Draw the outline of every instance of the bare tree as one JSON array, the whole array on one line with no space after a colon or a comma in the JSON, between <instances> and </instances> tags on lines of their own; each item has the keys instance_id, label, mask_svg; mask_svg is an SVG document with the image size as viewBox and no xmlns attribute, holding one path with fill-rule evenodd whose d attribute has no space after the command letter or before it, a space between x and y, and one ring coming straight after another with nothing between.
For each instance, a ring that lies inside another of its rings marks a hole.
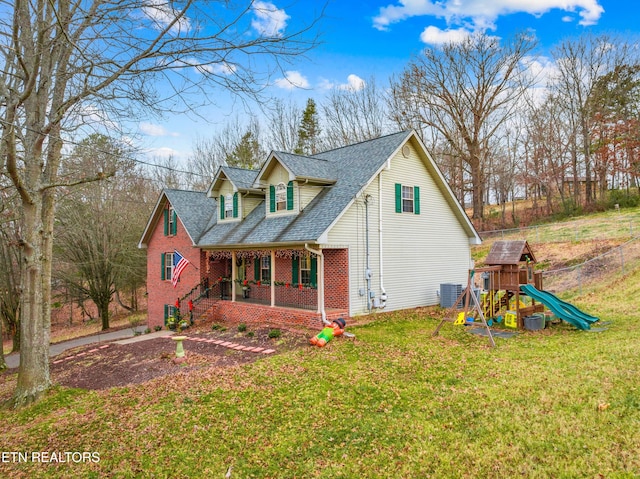
<instances>
[{"instance_id":1,"label":"bare tree","mask_svg":"<svg viewBox=\"0 0 640 479\"><path fill-rule=\"evenodd\" d=\"M325 132L325 142L329 148L335 148L379 137L388 131L386 107L383 93L378 89L374 78L372 76L359 90L352 87L344 88L334 88L329 94L327 100L321 105L324 116Z\"/></svg>"},{"instance_id":2,"label":"bare tree","mask_svg":"<svg viewBox=\"0 0 640 479\"><path fill-rule=\"evenodd\" d=\"M136 247L136 241L142 232L146 215L151 206L144 201L146 187L138 177L138 165L129 157L125 146L103 135L93 134L78 144L65 163L61 176L76 176L75 170L96 170L110 172L111 179L99 182L83 184L71 189L59 200L56 224L56 238L54 249L57 267L54 277L62 279L64 284L72 290L73 295L81 301L89 299L96 305L104 330L109 328L109 307L115 295L125 288L131 293L135 305L135 290L143 284L146 274L146 255ZM130 310L135 308L120 301L121 305Z\"/></svg>"},{"instance_id":3,"label":"bare tree","mask_svg":"<svg viewBox=\"0 0 640 479\"><path fill-rule=\"evenodd\" d=\"M0 175L0 323L3 323L4 329L12 338L12 353L20 350L19 308L20 304L20 274L21 252L19 245L19 220L17 207L18 203L17 194L7 186L7 178Z\"/></svg>"},{"instance_id":4,"label":"bare tree","mask_svg":"<svg viewBox=\"0 0 640 479\"><path fill-rule=\"evenodd\" d=\"M414 128L424 135L427 129L435 130L436 134L449 143L470 170L472 185L473 219L483 218L483 204L486 173L483 168L482 160L489 150L489 142L495 133L513 113L517 100L527 86L524 61L535 46L535 41L527 34L518 35L511 41L501 45L498 39L484 34L475 34L459 43L445 44L441 49L427 48L422 55L411 62L399 78L391 80L391 95L389 108L394 121L403 128Z\"/></svg>"},{"instance_id":5,"label":"bare tree","mask_svg":"<svg viewBox=\"0 0 640 479\"><path fill-rule=\"evenodd\" d=\"M580 177L584 177L585 182L584 197L587 203L593 200L592 175L592 145L590 132L592 128L593 111L591 99L597 80L618 65L623 64L629 52L624 42L606 35L602 36L583 35L577 39L566 40L553 50L552 53L557 65L557 75L552 85L554 93L558 98L565 111L565 116L570 133L569 144L571 155L571 165L574 187L574 199L576 206L581 203L582 191L580 187Z\"/></svg>"},{"instance_id":6,"label":"bare tree","mask_svg":"<svg viewBox=\"0 0 640 479\"><path fill-rule=\"evenodd\" d=\"M302 119L302 112L292 101L286 102L282 100L276 100L271 109L267 110L268 126L269 136L267 140L273 150L292 152L298 144L298 128Z\"/></svg>"},{"instance_id":7,"label":"bare tree","mask_svg":"<svg viewBox=\"0 0 640 479\"><path fill-rule=\"evenodd\" d=\"M282 70L280 62L291 56L306 53L315 43L314 38L306 39L309 28L291 33L286 28L286 15L267 2L216 3L192 1L176 2L132 0L90 1L36 0L32 2L6 1L2 10L13 14L0 19L0 49L2 57L0 91L2 133L0 167L6 169L21 200L22 295L21 300L21 361L13 400L16 407L34 401L50 387L49 356L51 297L51 264L57 187L103 178L104 172L87 172L79 179L60 179L58 173L61 163L65 132L93 121L96 128L108 120L117 125L118 118L135 118L151 110L177 111L181 105L187 110L209 101L213 84L243 95L257 96L266 83L270 74ZM160 88L159 80L168 88Z\"/></svg>"}]
</instances>

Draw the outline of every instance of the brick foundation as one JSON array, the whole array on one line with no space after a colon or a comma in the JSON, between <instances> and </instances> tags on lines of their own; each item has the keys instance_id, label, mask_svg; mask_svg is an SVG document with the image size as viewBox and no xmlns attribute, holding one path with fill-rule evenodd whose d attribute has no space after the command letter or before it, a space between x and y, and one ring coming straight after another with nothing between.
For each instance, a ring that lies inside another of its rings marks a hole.
<instances>
[{"instance_id":1,"label":"brick foundation","mask_svg":"<svg viewBox=\"0 0 640 479\"><path fill-rule=\"evenodd\" d=\"M316 312L290 308L276 307L248 303L225 301L219 301L207 314L209 318L216 322L221 322L235 324L245 323L263 327L305 327L316 330L321 329L323 326L320 313ZM335 311L327 312L327 319L331 321L340 317L348 321L348 309L343 311Z\"/></svg>"}]
</instances>

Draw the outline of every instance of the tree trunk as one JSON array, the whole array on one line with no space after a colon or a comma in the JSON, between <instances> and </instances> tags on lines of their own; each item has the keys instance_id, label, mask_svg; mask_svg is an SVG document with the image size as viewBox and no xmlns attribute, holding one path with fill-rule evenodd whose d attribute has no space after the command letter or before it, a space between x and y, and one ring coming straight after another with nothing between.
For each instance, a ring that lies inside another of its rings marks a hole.
<instances>
[{"instance_id":1,"label":"tree trunk","mask_svg":"<svg viewBox=\"0 0 640 479\"><path fill-rule=\"evenodd\" d=\"M16 408L34 402L51 387L49 364L50 316L51 272L53 211L51 195L46 192L33 194L31 203L23 203L23 245L22 282L20 334L21 338L21 350L17 384L13 399Z\"/></svg>"},{"instance_id":2,"label":"tree trunk","mask_svg":"<svg viewBox=\"0 0 640 479\"><path fill-rule=\"evenodd\" d=\"M6 369L6 365L4 355L3 343L2 324L2 320L0 317L0 371Z\"/></svg>"},{"instance_id":3,"label":"tree trunk","mask_svg":"<svg viewBox=\"0 0 640 479\"><path fill-rule=\"evenodd\" d=\"M470 160L470 164L472 179L472 195L473 215L473 219L483 219L484 216L483 211L483 190L482 173L479 158L476 156Z\"/></svg>"},{"instance_id":4,"label":"tree trunk","mask_svg":"<svg viewBox=\"0 0 640 479\"><path fill-rule=\"evenodd\" d=\"M102 325L102 330L109 330L109 306L110 302L109 299L103 300L98 301L97 307L99 315L101 319Z\"/></svg>"}]
</instances>

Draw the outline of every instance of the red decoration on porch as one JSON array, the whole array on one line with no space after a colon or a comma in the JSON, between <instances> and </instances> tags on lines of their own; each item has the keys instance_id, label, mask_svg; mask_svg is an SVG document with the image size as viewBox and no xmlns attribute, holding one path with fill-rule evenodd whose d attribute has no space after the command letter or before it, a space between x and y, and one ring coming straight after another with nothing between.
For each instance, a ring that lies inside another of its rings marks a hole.
<instances>
[{"instance_id":1,"label":"red decoration on porch","mask_svg":"<svg viewBox=\"0 0 640 479\"><path fill-rule=\"evenodd\" d=\"M261 280L257 281L257 285L260 286L261 285L261 281L259 281Z\"/></svg>"},{"instance_id":2,"label":"red decoration on porch","mask_svg":"<svg viewBox=\"0 0 640 479\"><path fill-rule=\"evenodd\" d=\"M290 283L287 282L285 286L288 288L290 287Z\"/></svg>"},{"instance_id":3,"label":"red decoration on porch","mask_svg":"<svg viewBox=\"0 0 640 479\"><path fill-rule=\"evenodd\" d=\"M245 279L243 282L243 284L244 286L248 285L248 280Z\"/></svg>"},{"instance_id":4,"label":"red decoration on porch","mask_svg":"<svg viewBox=\"0 0 640 479\"><path fill-rule=\"evenodd\" d=\"M303 288L303 284L299 284L299 286L298 286L301 291Z\"/></svg>"}]
</instances>

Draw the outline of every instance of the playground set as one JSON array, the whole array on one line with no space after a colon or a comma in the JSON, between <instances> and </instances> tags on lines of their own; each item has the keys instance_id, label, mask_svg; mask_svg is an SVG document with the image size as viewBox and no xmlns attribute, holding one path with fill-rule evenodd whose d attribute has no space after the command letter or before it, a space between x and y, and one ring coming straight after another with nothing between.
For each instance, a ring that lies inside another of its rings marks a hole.
<instances>
[{"instance_id":1,"label":"playground set","mask_svg":"<svg viewBox=\"0 0 640 479\"><path fill-rule=\"evenodd\" d=\"M485 329L492 345L495 346L490 327L499 322L507 328L516 329L538 330L545 327L546 320L545 309L547 308L557 318L567 322L582 330L587 330L598 318L587 314L549 292L543 290L542 272L533 271L537 260L526 240L497 241L493 244L483 267L472 269L469 273L467 286L447 312L432 335L436 336L444 322L452 322L456 324L481 324Z\"/></svg>"}]
</instances>

